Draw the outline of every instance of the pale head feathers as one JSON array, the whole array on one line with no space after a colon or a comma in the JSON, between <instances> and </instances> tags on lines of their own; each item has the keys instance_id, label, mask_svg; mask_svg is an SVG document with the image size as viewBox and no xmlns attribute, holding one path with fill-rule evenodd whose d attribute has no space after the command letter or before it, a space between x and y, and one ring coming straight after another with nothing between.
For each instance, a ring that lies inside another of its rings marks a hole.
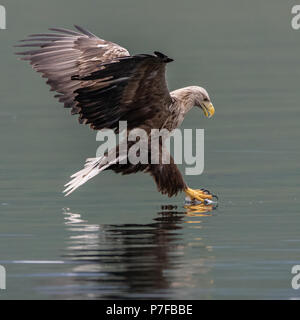
<instances>
[{"instance_id":1,"label":"pale head feathers","mask_svg":"<svg viewBox=\"0 0 300 320\"><path fill-rule=\"evenodd\" d=\"M171 92L171 96L180 103L184 106L185 113L189 111L192 107L196 106L201 107L201 103L205 101L210 101L210 98L208 92L203 88L199 86L190 86L178 89Z\"/></svg>"}]
</instances>

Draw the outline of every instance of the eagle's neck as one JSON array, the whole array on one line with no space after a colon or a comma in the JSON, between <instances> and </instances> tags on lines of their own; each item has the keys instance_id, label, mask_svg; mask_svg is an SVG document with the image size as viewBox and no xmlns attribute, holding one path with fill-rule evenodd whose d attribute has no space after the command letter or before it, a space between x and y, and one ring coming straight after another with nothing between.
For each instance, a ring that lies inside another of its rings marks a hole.
<instances>
[{"instance_id":1,"label":"eagle's neck","mask_svg":"<svg viewBox=\"0 0 300 320\"><path fill-rule=\"evenodd\" d=\"M195 107L196 97L194 90L193 91L192 87L186 87L184 88L178 89L171 92L171 95L174 99L178 105L179 108L180 106L181 111L184 115L193 108L194 105Z\"/></svg>"}]
</instances>

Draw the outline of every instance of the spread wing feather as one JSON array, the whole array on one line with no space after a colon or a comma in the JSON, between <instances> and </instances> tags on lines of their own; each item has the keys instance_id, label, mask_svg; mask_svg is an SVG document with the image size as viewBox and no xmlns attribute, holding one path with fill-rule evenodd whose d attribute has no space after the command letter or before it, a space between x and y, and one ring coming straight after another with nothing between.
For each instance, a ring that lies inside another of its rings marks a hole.
<instances>
[{"instance_id":1,"label":"spread wing feather","mask_svg":"<svg viewBox=\"0 0 300 320\"><path fill-rule=\"evenodd\" d=\"M41 72L53 91L58 92L55 96L67 108L71 108L71 114L80 114L79 123L89 123L93 129L111 128L117 131L118 121L127 120L129 129L140 126L147 128L160 128L170 114L169 109L172 100L168 90L165 75L165 64L173 60L158 52L153 55L145 54L130 56L127 50L116 44L99 38L90 32L80 27L75 26L78 31L64 29L50 28L56 33L30 35L28 39L22 40L20 47L33 47L33 50L16 53L22 56L22 60L28 60L36 71Z\"/></svg>"},{"instance_id":2,"label":"spread wing feather","mask_svg":"<svg viewBox=\"0 0 300 320\"><path fill-rule=\"evenodd\" d=\"M49 29L57 33L29 35L29 39L21 40L22 43L16 47L30 48L34 49L23 52L18 52L22 60L28 60L36 71L42 73L44 78L48 78L47 82L51 87L51 91L55 91L58 93L55 97L61 102L63 102L66 108L72 108L72 114L78 113L77 101L75 99L76 94L75 90L81 87L81 81L71 80L72 75L86 76L98 69L100 64L112 60L117 57L129 56L129 52L124 48L114 43L98 38L90 32L80 27L76 26L77 31L55 28Z\"/></svg>"}]
</instances>

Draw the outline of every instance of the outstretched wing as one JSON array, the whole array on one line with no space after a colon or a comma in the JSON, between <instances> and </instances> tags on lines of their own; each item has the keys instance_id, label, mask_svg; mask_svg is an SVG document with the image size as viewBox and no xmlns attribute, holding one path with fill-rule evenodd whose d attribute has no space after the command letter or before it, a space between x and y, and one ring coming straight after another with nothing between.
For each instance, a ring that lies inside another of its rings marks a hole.
<instances>
[{"instance_id":1,"label":"outstretched wing","mask_svg":"<svg viewBox=\"0 0 300 320\"><path fill-rule=\"evenodd\" d=\"M76 75L81 77L86 76L99 69L99 65L112 60L118 57L129 56L129 51L116 44L99 38L90 32L80 27L75 26L78 31L54 28L48 29L56 33L30 35L28 39L21 40L22 44L16 46L19 47L33 47L33 50L16 53L22 56L21 60L28 60L36 71L41 72L53 91L58 93L55 97L59 98L59 101L64 103L65 108L72 108L72 114L78 113L78 103L75 99L76 94L75 91L81 87L81 81L71 80L72 76Z\"/></svg>"},{"instance_id":2,"label":"outstretched wing","mask_svg":"<svg viewBox=\"0 0 300 320\"><path fill-rule=\"evenodd\" d=\"M35 34L22 41L21 47L35 47L34 50L16 53L23 56L22 60L29 60L35 70L42 73L53 91L58 91L56 97L63 103L66 108L72 108L71 114L80 114L79 121L83 123L89 123L93 129L109 128L118 130L118 121L127 120L128 129L143 126L147 128L160 128L170 114L169 107L172 101L165 78L165 64L173 60L158 52L153 55L140 55L130 56L127 50L114 43L100 39L91 33L75 25L79 32L55 28L50 30L57 32L53 34Z\"/></svg>"},{"instance_id":3,"label":"outstretched wing","mask_svg":"<svg viewBox=\"0 0 300 320\"><path fill-rule=\"evenodd\" d=\"M139 126L145 129L154 128L160 128L164 123L170 114L169 106L171 105L172 101L167 85L165 77L165 64L173 60L156 51L154 55L149 55L143 54L115 59L111 62L102 64L99 70L86 77L73 77L73 79L82 80L82 87L76 90L77 95L75 98L80 109L80 120L85 123L89 123L93 129L98 129L109 128L113 129L118 128L118 121L127 121L128 130Z\"/></svg>"}]
</instances>

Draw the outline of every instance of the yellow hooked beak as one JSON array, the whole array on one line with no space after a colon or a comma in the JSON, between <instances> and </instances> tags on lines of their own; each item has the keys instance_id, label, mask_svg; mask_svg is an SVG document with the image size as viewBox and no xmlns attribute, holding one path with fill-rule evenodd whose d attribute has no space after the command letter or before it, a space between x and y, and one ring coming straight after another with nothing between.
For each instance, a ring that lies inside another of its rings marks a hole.
<instances>
[{"instance_id":1,"label":"yellow hooked beak","mask_svg":"<svg viewBox=\"0 0 300 320\"><path fill-rule=\"evenodd\" d=\"M208 101L203 101L201 104L201 106L206 117L210 118L214 115L215 111L214 107L212 103Z\"/></svg>"}]
</instances>

